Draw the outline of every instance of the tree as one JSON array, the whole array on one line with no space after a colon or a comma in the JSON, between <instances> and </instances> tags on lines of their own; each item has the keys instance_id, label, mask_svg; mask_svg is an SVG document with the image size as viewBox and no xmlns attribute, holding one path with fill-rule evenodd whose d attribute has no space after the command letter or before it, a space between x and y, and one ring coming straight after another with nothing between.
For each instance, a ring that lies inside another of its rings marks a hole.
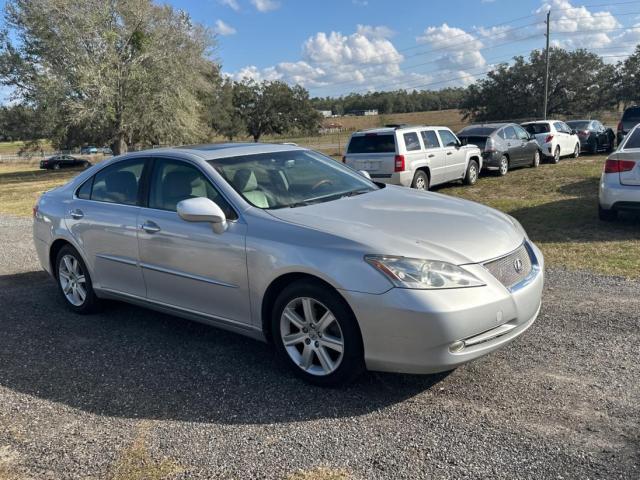
<instances>
[{"instance_id":1,"label":"tree","mask_svg":"<svg viewBox=\"0 0 640 480\"><path fill-rule=\"evenodd\" d=\"M468 88L462 107L468 117L478 120L520 120L542 116L544 89L545 61L544 53L538 50L533 50L527 62L522 56L515 57L512 65L502 64L488 74L486 78L480 80ZM615 80L615 66L606 64L598 55L582 49L569 52L560 48L551 48L550 53L550 66L548 114L583 115L613 106L615 102L615 92L611 87Z\"/></svg>"},{"instance_id":2,"label":"tree","mask_svg":"<svg viewBox=\"0 0 640 480\"><path fill-rule=\"evenodd\" d=\"M619 65L618 82L617 80L618 96L620 100L626 103L632 103L640 100L640 45L637 45L633 54L628 57L622 62Z\"/></svg>"},{"instance_id":3,"label":"tree","mask_svg":"<svg viewBox=\"0 0 640 480\"><path fill-rule=\"evenodd\" d=\"M166 6L155 5L152 0L8 0L5 8L8 31L3 35L0 50L0 79L4 85L12 86L19 102L46 113L51 122L50 133L55 143L69 147L73 143L90 138L96 142L113 143L115 153L122 153L135 143L175 143L196 141L206 136L207 128L200 98L202 91L213 87L205 76L217 68L209 58L214 42L209 31L192 21L185 13Z\"/></svg>"},{"instance_id":4,"label":"tree","mask_svg":"<svg viewBox=\"0 0 640 480\"><path fill-rule=\"evenodd\" d=\"M276 81L259 83L249 79L245 79L234 86L234 106L239 113L246 127L246 131L257 143L264 134L281 134L289 132L309 132L317 129L320 119L319 113L312 106L306 90L301 86L291 87L284 82Z\"/></svg>"},{"instance_id":5,"label":"tree","mask_svg":"<svg viewBox=\"0 0 640 480\"><path fill-rule=\"evenodd\" d=\"M208 105L208 113L210 120L210 126L216 132L231 141L245 132L246 128L243 117L234 104L234 96L237 85L229 78L222 79L219 75L215 75L211 80L216 86L214 93L210 98Z\"/></svg>"}]
</instances>

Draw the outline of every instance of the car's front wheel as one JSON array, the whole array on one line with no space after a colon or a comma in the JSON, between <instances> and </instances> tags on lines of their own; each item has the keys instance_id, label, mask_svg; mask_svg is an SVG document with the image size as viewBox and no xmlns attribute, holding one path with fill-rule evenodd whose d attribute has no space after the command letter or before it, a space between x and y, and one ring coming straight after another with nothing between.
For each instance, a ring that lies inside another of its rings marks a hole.
<instances>
[{"instance_id":1,"label":"car's front wheel","mask_svg":"<svg viewBox=\"0 0 640 480\"><path fill-rule=\"evenodd\" d=\"M479 174L479 168L478 163L474 160L470 160L467 169L466 174L463 182L467 185L475 185L477 182Z\"/></svg>"},{"instance_id":2,"label":"car's front wheel","mask_svg":"<svg viewBox=\"0 0 640 480\"><path fill-rule=\"evenodd\" d=\"M59 290L67 306L74 312L84 314L94 312L98 305L98 299L94 293L90 276L86 266L78 252L68 244L59 250L56 260L56 276Z\"/></svg>"},{"instance_id":3,"label":"car's front wheel","mask_svg":"<svg viewBox=\"0 0 640 480\"><path fill-rule=\"evenodd\" d=\"M356 320L346 302L335 292L326 286L312 281L304 281L289 285L280 294L275 303L272 315L272 336L278 355L296 375L313 384L324 386L335 386L348 383L364 370L364 359L361 335Z\"/></svg>"}]
</instances>

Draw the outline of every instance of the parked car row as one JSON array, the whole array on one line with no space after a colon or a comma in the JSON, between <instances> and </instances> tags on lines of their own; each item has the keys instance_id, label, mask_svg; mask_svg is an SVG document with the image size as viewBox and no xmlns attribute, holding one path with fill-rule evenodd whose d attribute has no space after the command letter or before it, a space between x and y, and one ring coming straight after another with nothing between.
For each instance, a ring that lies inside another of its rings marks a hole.
<instances>
[{"instance_id":1,"label":"parked car row","mask_svg":"<svg viewBox=\"0 0 640 480\"><path fill-rule=\"evenodd\" d=\"M373 179L384 183L407 186L424 191L435 185L460 180L469 185L475 184L482 169L493 170L503 177L512 168L522 166L538 167L543 157L557 164L562 156L571 156L577 158L582 150L596 151L600 149L613 149L613 132L604 128L599 121L587 121L578 125L582 128L579 133L564 122L555 120L545 120L524 123L520 125L513 123L491 123L467 126L456 135L449 128L440 126L423 126L395 125L355 132L350 138L343 161L352 168L366 172Z\"/></svg>"}]
</instances>

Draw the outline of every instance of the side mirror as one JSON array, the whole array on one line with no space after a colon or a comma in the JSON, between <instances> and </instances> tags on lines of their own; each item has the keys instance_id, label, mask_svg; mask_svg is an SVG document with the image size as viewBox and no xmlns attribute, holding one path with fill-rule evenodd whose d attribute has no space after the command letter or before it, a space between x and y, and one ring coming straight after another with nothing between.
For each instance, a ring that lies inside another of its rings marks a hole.
<instances>
[{"instance_id":1,"label":"side mirror","mask_svg":"<svg viewBox=\"0 0 640 480\"><path fill-rule=\"evenodd\" d=\"M177 214L184 220L190 222L207 222L212 224L213 231L218 234L223 233L227 228L227 223L225 214L219 206L211 200L205 197L199 197L180 201L177 205Z\"/></svg>"},{"instance_id":2,"label":"side mirror","mask_svg":"<svg viewBox=\"0 0 640 480\"><path fill-rule=\"evenodd\" d=\"M571 133L572 135L576 135L577 133L578 132L574 129L571 129Z\"/></svg>"},{"instance_id":3,"label":"side mirror","mask_svg":"<svg viewBox=\"0 0 640 480\"><path fill-rule=\"evenodd\" d=\"M370 180L371 180L371 177L368 171L363 170L359 170L358 173L362 175L364 177Z\"/></svg>"}]
</instances>

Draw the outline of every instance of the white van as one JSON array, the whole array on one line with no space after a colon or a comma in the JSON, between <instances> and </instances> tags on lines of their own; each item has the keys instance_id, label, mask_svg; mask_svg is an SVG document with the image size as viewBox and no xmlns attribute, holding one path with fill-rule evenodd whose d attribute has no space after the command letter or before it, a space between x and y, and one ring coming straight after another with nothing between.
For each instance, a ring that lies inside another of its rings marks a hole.
<instances>
[{"instance_id":1,"label":"white van","mask_svg":"<svg viewBox=\"0 0 640 480\"><path fill-rule=\"evenodd\" d=\"M346 164L354 169L366 171L374 181L410 187L426 191L432 186L461 179L467 184L472 185L476 183L482 166L482 156L479 149L472 145L463 146L454 133L448 127L418 126L389 126L382 128L378 128L355 132L351 137L346 149L346 153L343 159Z\"/></svg>"}]
</instances>

